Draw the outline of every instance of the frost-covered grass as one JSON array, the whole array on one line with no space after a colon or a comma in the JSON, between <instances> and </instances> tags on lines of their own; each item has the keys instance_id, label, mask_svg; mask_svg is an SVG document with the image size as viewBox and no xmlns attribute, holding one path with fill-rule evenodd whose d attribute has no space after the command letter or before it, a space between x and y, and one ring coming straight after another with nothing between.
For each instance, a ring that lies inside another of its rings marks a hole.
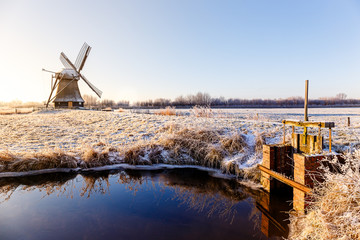
<instances>
[{"instance_id":1,"label":"frost-covered grass","mask_svg":"<svg viewBox=\"0 0 360 240\"><path fill-rule=\"evenodd\" d=\"M131 164L156 164L160 163L177 164L188 164L204 166L212 168L222 169L228 173L235 173L240 168L236 164L245 162L253 153L253 146L249 146L245 135L239 133L225 134L219 130L208 130L202 129L198 130L191 128L183 128L176 126L167 129L168 135L165 137L151 143L145 142L142 144L130 148L126 147L122 149L120 156L124 156L124 161ZM230 161L237 156L237 161Z\"/></svg>"},{"instance_id":2,"label":"frost-covered grass","mask_svg":"<svg viewBox=\"0 0 360 240\"><path fill-rule=\"evenodd\" d=\"M244 170L253 167L262 160L262 144L276 143L282 141L282 119L302 119L302 109L212 109L210 115L201 116L193 113L193 110L176 110L182 113L176 116L172 115L140 114L129 111L115 112L86 111L76 110L47 110L24 115L6 115L0 116L0 148L1 162L0 171L27 171L51 168L88 168L121 163L127 163L135 165L150 165L160 163L197 165L222 169L224 173L244 174ZM335 121L336 127L333 133L334 148L341 151L360 143L358 137L360 129L358 109L309 109L312 120ZM346 127L347 116L351 116L352 126ZM291 134L289 128L286 133ZM323 131L324 136L328 133Z\"/></svg>"},{"instance_id":3,"label":"frost-covered grass","mask_svg":"<svg viewBox=\"0 0 360 240\"><path fill-rule=\"evenodd\" d=\"M324 167L324 182L318 183L314 190L314 199L310 206L306 215L300 216L295 215L291 217L291 226L290 239L312 239L316 240L329 239L360 239L360 151L358 149L353 153L346 154L345 163L339 163L336 159L333 163L338 171L334 172Z\"/></svg>"},{"instance_id":4,"label":"frost-covered grass","mask_svg":"<svg viewBox=\"0 0 360 240\"><path fill-rule=\"evenodd\" d=\"M35 111L35 108L31 107L32 108L16 108L4 107L0 107L0 115L4 115L19 114L25 114L30 113Z\"/></svg>"},{"instance_id":5,"label":"frost-covered grass","mask_svg":"<svg viewBox=\"0 0 360 240\"><path fill-rule=\"evenodd\" d=\"M179 164L193 164L211 167L222 168L226 171L234 171L234 165L251 166L259 162L262 156L256 154L255 145L259 136L265 136L272 131L274 137L281 126L277 123L253 121L246 121L236 118L207 118L191 116L168 116L149 114L138 114L127 111L121 112L111 112L57 110L53 111L44 111L26 115L8 115L0 117L0 153L3 159L1 169L3 171L19 171L36 170L44 168L52 168L75 167L86 168L123 162L134 164L152 164L156 163ZM275 140L268 137L269 142ZM18 165L24 165L19 169ZM62 157L65 161L60 161Z\"/></svg>"}]
</instances>

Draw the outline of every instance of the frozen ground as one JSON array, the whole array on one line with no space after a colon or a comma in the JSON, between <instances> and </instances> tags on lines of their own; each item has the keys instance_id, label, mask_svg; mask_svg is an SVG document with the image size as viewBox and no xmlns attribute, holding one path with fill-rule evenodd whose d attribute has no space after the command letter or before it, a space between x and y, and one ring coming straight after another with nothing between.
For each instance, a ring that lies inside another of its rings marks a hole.
<instances>
[{"instance_id":1,"label":"frozen ground","mask_svg":"<svg viewBox=\"0 0 360 240\"><path fill-rule=\"evenodd\" d=\"M256 141L261 135L264 143L276 143L282 141L282 119L303 119L303 109L212 109L210 117L196 117L191 110L175 110L183 116L166 116L151 114L141 114L128 111L122 112L109 112L74 110L58 110L35 112L30 114L8 115L0 115L0 152L10 152L14 155L19 154L46 151L57 148L76 154L81 153L85 147L105 147L115 149L124 149L155 144L164 139L169 138L175 133L168 130L173 128L180 129L192 129L197 130L202 129L218 131L223 136L238 134L244 137L247 142L249 150L226 158L225 160L241 158L238 164L244 167L249 167L261 161L261 155L255 153ZM350 145L359 145L360 121L360 108L312 108L308 110L311 121L334 121L336 126L333 130L333 143L335 151L346 150ZM347 117L351 118L351 127L347 126ZM287 128L287 140L289 137L291 128ZM251 157L247 156L245 160L241 154L254 155ZM327 137L328 133L325 129L321 131Z\"/></svg>"}]
</instances>

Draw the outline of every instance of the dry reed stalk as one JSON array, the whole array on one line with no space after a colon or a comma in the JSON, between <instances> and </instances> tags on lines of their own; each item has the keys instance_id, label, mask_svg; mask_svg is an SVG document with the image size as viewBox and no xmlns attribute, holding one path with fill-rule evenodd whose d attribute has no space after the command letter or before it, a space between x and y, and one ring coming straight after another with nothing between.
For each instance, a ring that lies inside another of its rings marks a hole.
<instances>
[{"instance_id":1,"label":"dry reed stalk","mask_svg":"<svg viewBox=\"0 0 360 240\"><path fill-rule=\"evenodd\" d=\"M96 150L91 147L84 147L82 152L81 159L77 159L74 154L70 153L58 148L52 149L44 150L40 152L30 153L24 153L16 155L16 156L10 152L6 151L4 152L0 152L0 170L3 172L22 172L55 168L78 168L76 167L88 168L101 166L113 164L112 163L109 158L109 152L111 149L100 150ZM101 143L100 146L104 146Z\"/></svg>"},{"instance_id":2,"label":"dry reed stalk","mask_svg":"<svg viewBox=\"0 0 360 240\"><path fill-rule=\"evenodd\" d=\"M245 146L246 148L247 144L243 136L239 134L234 134L230 136L222 138L220 141L223 149L226 149L231 155L239 152L243 152Z\"/></svg>"},{"instance_id":3,"label":"dry reed stalk","mask_svg":"<svg viewBox=\"0 0 360 240\"><path fill-rule=\"evenodd\" d=\"M3 163L2 167L2 171L13 172L24 172L28 171L55 168L77 168L77 161L75 157L71 155L67 154L61 149L50 150L44 151L40 153L26 153L22 155L15 158L13 154L9 153L1 154L8 157L7 161Z\"/></svg>"},{"instance_id":4,"label":"dry reed stalk","mask_svg":"<svg viewBox=\"0 0 360 240\"><path fill-rule=\"evenodd\" d=\"M9 151L1 151L0 154L0 162L1 164L5 164L9 162L11 162L17 159L15 155L16 154L14 154Z\"/></svg>"},{"instance_id":5,"label":"dry reed stalk","mask_svg":"<svg viewBox=\"0 0 360 240\"><path fill-rule=\"evenodd\" d=\"M260 181L261 176L261 172L257 166L258 165L251 167L242 169L241 168L242 174L244 177L244 179L247 179L256 183L259 183Z\"/></svg>"},{"instance_id":6,"label":"dry reed stalk","mask_svg":"<svg viewBox=\"0 0 360 240\"><path fill-rule=\"evenodd\" d=\"M356 150L355 153L347 155L344 163L335 160L331 162L339 172L332 172L329 168L323 167L324 172L323 177L325 181L317 183L314 189L314 199L310 206L306 215L299 216L295 215L291 216L290 234L289 239L360 239L360 151Z\"/></svg>"},{"instance_id":7,"label":"dry reed stalk","mask_svg":"<svg viewBox=\"0 0 360 240\"><path fill-rule=\"evenodd\" d=\"M163 115L168 116L177 115L176 112L175 107L172 107L168 106L164 109L160 109L160 110L154 113L157 115Z\"/></svg>"},{"instance_id":8,"label":"dry reed stalk","mask_svg":"<svg viewBox=\"0 0 360 240\"><path fill-rule=\"evenodd\" d=\"M223 168L223 162L224 158L243 152L248 146L243 136L239 134L225 135L220 131L203 129L198 130L186 128L178 130L176 126L169 126L165 129L172 134L160 140L155 144L147 143L140 144L130 148L122 149L120 154L125 162L133 165L144 164L152 164L165 162L169 164L194 164L218 169ZM235 163L232 167L226 171L233 174L238 172L237 169L237 165Z\"/></svg>"},{"instance_id":9,"label":"dry reed stalk","mask_svg":"<svg viewBox=\"0 0 360 240\"><path fill-rule=\"evenodd\" d=\"M209 107L201 106L197 106L197 105L193 107L191 111L194 116L197 117L206 117L208 118L213 117L213 113L212 109L208 106Z\"/></svg>"},{"instance_id":10,"label":"dry reed stalk","mask_svg":"<svg viewBox=\"0 0 360 240\"><path fill-rule=\"evenodd\" d=\"M90 198L91 195L95 193L105 194L105 193L109 192L109 189L110 185L108 175L96 177L92 176L82 175L83 179L84 179L80 194L81 197L86 196L86 198Z\"/></svg>"},{"instance_id":11,"label":"dry reed stalk","mask_svg":"<svg viewBox=\"0 0 360 240\"><path fill-rule=\"evenodd\" d=\"M109 153L107 150L99 151L98 151L93 148L88 146L89 147L85 147L82 155L82 159L84 164L81 165L83 165L82 167L90 168L93 167L97 167L107 165L113 164L112 163L109 159Z\"/></svg>"}]
</instances>

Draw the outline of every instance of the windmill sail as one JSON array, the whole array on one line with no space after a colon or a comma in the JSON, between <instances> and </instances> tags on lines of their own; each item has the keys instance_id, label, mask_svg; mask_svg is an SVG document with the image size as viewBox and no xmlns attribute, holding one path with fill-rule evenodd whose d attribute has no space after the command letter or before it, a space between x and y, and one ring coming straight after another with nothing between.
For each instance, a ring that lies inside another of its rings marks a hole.
<instances>
[{"instance_id":1,"label":"windmill sail","mask_svg":"<svg viewBox=\"0 0 360 240\"><path fill-rule=\"evenodd\" d=\"M60 55L60 60L66 69L67 68L73 68L73 65L68 62L71 62L66 60L68 60L64 53L62 52Z\"/></svg>"},{"instance_id":2,"label":"windmill sail","mask_svg":"<svg viewBox=\"0 0 360 240\"><path fill-rule=\"evenodd\" d=\"M61 59L65 59L63 60L66 61L66 64L72 68L78 75L79 76L83 79L88 86L101 98L102 92L102 91L97 88L86 79L85 76L84 76L78 72L74 65L71 62L62 51L61 55ZM63 65L66 66L65 64Z\"/></svg>"},{"instance_id":3,"label":"windmill sail","mask_svg":"<svg viewBox=\"0 0 360 240\"><path fill-rule=\"evenodd\" d=\"M81 71L90 52L91 48L86 42L85 42L82 47L78 55L74 65L79 72Z\"/></svg>"},{"instance_id":4,"label":"windmill sail","mask_svg":"<svg viewBox=\"0 0 360 240\"><path fill-rule=\"evenodd\" d=\"M90 45L87 49L85 54L84 57L83 56L81 63L80 61L80 65L78 69L79 73L81 71L90 52L91 48Z\"/></svg>"},{"instance_id":5,"label":"windmill sail","mask_svg":"<svg viewBox=\"0 0 360 240\"><path fill-rule=\"evenodd\" d=\"M102 91L97 88L91 83L86 79L84 75L80 74L80 76L87 84L99 97L100 98L101 98L102 92Z\"/></svg>"}]
</instances>

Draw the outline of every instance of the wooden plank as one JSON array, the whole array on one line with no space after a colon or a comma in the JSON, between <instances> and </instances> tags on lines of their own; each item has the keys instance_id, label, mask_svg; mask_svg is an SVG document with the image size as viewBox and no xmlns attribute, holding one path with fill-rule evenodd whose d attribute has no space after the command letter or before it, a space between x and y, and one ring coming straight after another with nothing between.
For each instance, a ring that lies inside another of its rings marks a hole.
<instances>
[{"instance_id":1,"label":"wooden plank","mask_svg":"<svg viewBox=\"0 0 360 240\"><path fill-rule=\"evenodd\" d=\"M308 194L311 194L311 189L308 187L304 185L287 178L280 174L265 167L261 165L258 165L258 168L262 171L266 173L280 181L290 186L298 189Z\"/></svg>"},{"instance_id":2,"label":"wooden plank","mask_svg":"<svg viewBox=\"0 0 360 240\"><path fill-rule=\"evenodd\" d=\"M283 120L282 123L287 125L301 127L312 127L331 128L335 127L335 123L333 122L319 122L307 121L289 120Z\"/></svg>"}]
</instances>

